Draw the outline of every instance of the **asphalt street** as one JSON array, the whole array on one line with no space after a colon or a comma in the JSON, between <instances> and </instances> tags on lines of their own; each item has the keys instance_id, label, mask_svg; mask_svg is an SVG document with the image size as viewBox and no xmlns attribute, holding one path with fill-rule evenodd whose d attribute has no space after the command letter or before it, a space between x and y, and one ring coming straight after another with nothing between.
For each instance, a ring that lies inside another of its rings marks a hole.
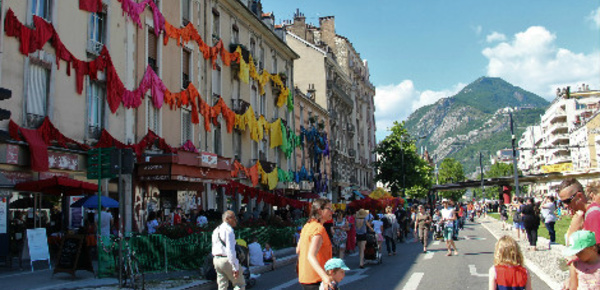
<instances>
[{"instance_id":1,"label":"asphalt street","mask_svg":"<svg viewBox=\"0 0 600 290\"><path fill-rule=\"evenodd\" d=\"M464 230L460 232L457 247L459 252L458 256L446 256L446 250L444 241L430 241L427 254L422 252L422 245L410 237L406 243L399 243L397 247L398 255L389 257L383 249L383 263L379 265L368 265L363 269L359 268L358 255L352 255L344 259L351 270L346 273L346 277L341 285L343 290L352 289L398 289L402 290L421 289L488 289L488 271L493 263L493 253L496 240L484 227L476 221L475 223L467 223ZM261 275L258 279L257 285L251 289L300 289L295 271L295 263ZM532 289L552 289L531 271Z\"/></svg>"}]
</instances>

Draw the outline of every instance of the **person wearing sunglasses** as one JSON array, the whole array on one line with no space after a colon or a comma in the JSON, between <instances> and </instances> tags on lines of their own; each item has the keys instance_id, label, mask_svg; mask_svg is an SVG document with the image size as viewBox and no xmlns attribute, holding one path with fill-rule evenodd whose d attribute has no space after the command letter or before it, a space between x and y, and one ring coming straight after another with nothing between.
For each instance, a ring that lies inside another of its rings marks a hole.
<instances>
[{"instance_id":1,"label":"person wearing sunglasses","mask_svg":"<svg viewBox=\"0 0 600 290\"><path fill-rule=\"evenodd\" d=\"M564 204L573 212L572 219L568 232L567 230L567 238L576 231L584 229L600 234L600 205L592 200L594 193L591 191L584 192L583 187L575 178L564 179L559 186L559 199Z\"/></svg>"}]
</instances>

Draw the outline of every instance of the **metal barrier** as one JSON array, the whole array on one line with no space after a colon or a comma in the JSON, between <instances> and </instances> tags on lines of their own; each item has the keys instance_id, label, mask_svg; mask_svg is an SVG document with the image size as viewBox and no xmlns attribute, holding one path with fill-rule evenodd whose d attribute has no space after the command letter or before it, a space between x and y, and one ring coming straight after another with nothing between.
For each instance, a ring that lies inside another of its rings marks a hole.
<instances>
[{"instance_id":1,"label":"metal barrier","mask_svg":"<svg viewBox=\"0 0 600 290\"><path fill-rule=\"evenodd\" d=\"M152 235L136 235L123 241L134 252L143 272L162 272L199 269L203 265L205 258L211 251L211 240L212 232L200 232L178 239L171 239L163 235L156 234ZM268 242L272 248L277 249L294 246L293 237L297 227L274 228L270 227L256 227L235 230L236 237L243 239L250 243L253 237L257 237L260 244L263 245ZM116 276L118 256L118 243L114 238L109 241L104 241L99 248L101 262L100 277Z\"/></svg>"}]
</instances>

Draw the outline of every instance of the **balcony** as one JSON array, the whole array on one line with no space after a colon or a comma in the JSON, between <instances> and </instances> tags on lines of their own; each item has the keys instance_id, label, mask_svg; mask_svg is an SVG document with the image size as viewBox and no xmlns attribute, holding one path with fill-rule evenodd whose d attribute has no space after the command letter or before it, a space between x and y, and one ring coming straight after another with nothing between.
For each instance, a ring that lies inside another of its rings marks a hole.
<instances>
[{"instance_id":1,"label":"balcony","mask_svg":"<svg viewBox=\"0 0 600 290\"><path fill-rule=\"evenodd\" d=\"M548 145L553 146L559 145L568 146L569 144L569 134L563 133L562 134L558 134L550 135L548 138Z\"/></svg>"},{"instance_id":2,"label":"balcony","mask_svg":"<svg viewBox=\"0 0 600 290\"><path fill-rule=\"evenodd\" d=\"M347 94L345 90L334 81L332 80L328 80L327 82L327 86L333 93L333 94L338 96L347 106L352 107L354 103L350 96Z\"/></svg>"},{"instance_id":3,"label":"balcony","mask_svg":"<svg viewBox=\"0 0 600 290\"><path fill-rule=\"evenodd\" d=\"M555 133L567 133L568 131L568 124L565 122L554 122L556 123L552 123L548 128L548 131L550 134Z\"/></svg>"},{"instance_id":4,"label":"balcony","mask_svg":"<svg viewBox=\"0 0 600 290\"><path fill-rule=\"evenodd\" d=\"M232 110L237 114L241 114L245 113L250 106L250 103L246 102L245 100L239 99L232 99Z\"/></svg>"},{"instance_id":5,"label":"balcony","mask_svg":"<svg viewBox=\"0 0 600 290\"><path fill-rule=\"evenodd\" d=\"M356 156L356 150L354 149L349 149L348 152L349 156L353 158Z\"/></svg>"}]
</instances>

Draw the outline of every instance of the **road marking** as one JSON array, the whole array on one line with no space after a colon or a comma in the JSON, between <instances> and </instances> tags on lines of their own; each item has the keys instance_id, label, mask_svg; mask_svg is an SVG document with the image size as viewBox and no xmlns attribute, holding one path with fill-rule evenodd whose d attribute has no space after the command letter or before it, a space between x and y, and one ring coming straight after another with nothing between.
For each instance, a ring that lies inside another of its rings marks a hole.
<instances>
[{"instance_id":1,"label":"road marking","mask_svg":"<svg viewBox=\"0 0 600 290\"><path fill-rule=\"evenodd\" d=\"M440 241L436 241L434 242L433 243L434 246L439 246L440 245Z\"/></svg>"},{"instance_id":2,"label":"road marking","mask_svg":"<svg viewBox=\"0 0 600 290\"><path fill-rule=\"evenodd\" d=\"M481 274L477 273L477 271L475 265L469 265L469 269L470 273L472 276L481 277L489 277L489 274Z\"/></svg>"},{"instance_id":3,"label":"road marking","mask_svg":"<svg viewBox=\"0 0 600 290\"><path fill-rule=\"evenodd\" d=\"M424 275L424 273L420 272L417 272L413 273L406 284L402 289L405 290L416 290L420 282Z\"/></svg>"},{"instance_id":4,"label":"road marking","mask_svg":"<svg viewBox=\"0 0 600 290\"><path fill-rule=\"evenodd\" d=\"M464 239L467 240L485 240L487 239L483 237L469 236L465 236Z\"/></svg>"}]
</instances>

